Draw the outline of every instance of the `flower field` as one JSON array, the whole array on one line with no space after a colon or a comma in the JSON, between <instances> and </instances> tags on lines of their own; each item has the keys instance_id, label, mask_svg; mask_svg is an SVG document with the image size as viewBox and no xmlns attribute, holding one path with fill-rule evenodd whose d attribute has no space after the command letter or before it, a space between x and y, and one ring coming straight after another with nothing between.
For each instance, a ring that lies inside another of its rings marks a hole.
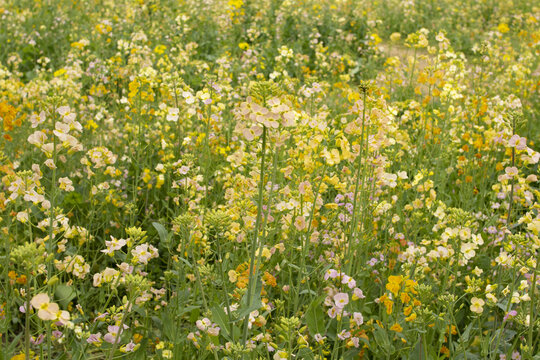
<instances>
[{"instance_id":1,"label":"flower field","mask_svg":"<svg viewBox=\"0 0 540 360\"><path fill-rule=\"evenodd\" d=\"M0 360L232 359L540 360L540 3L526 0L0 0Z\"/></svg>"}]
</instances>

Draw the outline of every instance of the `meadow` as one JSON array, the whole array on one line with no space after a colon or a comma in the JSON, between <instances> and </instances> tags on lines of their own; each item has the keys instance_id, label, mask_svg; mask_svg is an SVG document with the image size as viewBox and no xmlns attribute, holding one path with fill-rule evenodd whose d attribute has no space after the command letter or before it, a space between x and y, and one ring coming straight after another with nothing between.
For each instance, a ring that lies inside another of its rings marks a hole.
<instances>
[{"instance_id":1,"label":"meadow","mask_svg":"<svg viewBox=\"0 0 540 360\"><path fill-rule=\"evenodd\" d=\"M525 0L0 0L0 360L241 359L540 360L540 173L540 2Z\"/></svg>"}]
</instances>

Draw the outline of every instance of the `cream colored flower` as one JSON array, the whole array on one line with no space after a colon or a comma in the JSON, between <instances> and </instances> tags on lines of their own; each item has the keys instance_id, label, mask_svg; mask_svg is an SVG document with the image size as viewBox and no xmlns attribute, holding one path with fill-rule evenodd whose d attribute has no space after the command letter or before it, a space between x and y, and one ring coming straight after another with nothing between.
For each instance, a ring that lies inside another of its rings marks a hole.
<instances>
[{"instance_id":1,"label":"cream colored flower","mask_svg":"<svg viewBox=\"0 0 540 360\"><path fill-rule=\"evenodd\" d=\"M480 314L483 312L483 305L485 304L484 300L474 297L471 299L471 303L470 310L473 312Z\"/></svg>"},{"instance_id":2,"label":"cream colored flower","mask_svg":"<svg viewBox=\"0 0 540 360\"><path fill-rule=\"evenodd\" d=\"M56 320L60 311L59 306L55 303L51 303L48 295L44 293L40 293L32 298L31 304L38 312L38 317L43 320Z\"/></svg>"}]
</instances>

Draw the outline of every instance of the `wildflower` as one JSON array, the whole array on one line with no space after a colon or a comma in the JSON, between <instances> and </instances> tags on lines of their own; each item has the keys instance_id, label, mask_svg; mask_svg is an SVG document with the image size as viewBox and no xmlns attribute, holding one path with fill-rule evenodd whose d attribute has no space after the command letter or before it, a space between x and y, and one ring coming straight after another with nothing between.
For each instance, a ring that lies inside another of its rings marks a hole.
<instances>
[{"instance_id":1,"label":"wildflower","mask_svg":"<svg viewBox=\"0 0 540 360\"><path fill-rule=\"evenodd\" d=\"M513 135L508 142L508 146L511 147L515 147L517 151L518 150L525 150L527 147L527 139L524 137L520 137L520 136L516 134L517 135Z\"/></svg>"},{"instance_id":2,"label":"wildflower","mask_svg":"<svg viewBox=\"0 0 540 360\"><path fill-rule=\"evenodd\" d=\"M273 357L274 360L287 360L289 359L289 355L287 351L281 350L280 350L276 352Z\"/></svg>"},{"instance_id":3,"label":"wildflower","mask_svg":"<svg viewBox=\"0 0 540 360\"><path fill-rule=\"evenodd\" d=\"M114 251L121 250L121 248L127 244L127 241L124 239L117 239L111 235L111 240L109 241L105 241L105 243L107 247L108 248L100 251L111 256L114 254Z\"/></svg>"},{"instance_id":4,"label":"wildflower","mask_svg":"<svg viewBox=\"0 0 540 360\"><path fill-rule=\"evenodd\" d=\"M304 230L306 228L306 224L305 219L303 216L298 216L296 219L294 224L297 230L300 231Z\"/></svg>"},{"instance_id":5,"label":"wildflower","mask_svg":"<svg viewBox=\"0 0 540 360\"><path fill-rule=\"evenodd\" d=\"M474 297L471 300L470 310L473 312L480 314L483 312L483 305L485 304L484 300Z\"/></svg>"},{"instance_id":6,"label":"wildflower","mask_svg":"<svg viewBox=\"0 0 540 360\"><path fill-rule=\"evenodd\" d=\"M114 343L119 343L120 341L120 336L119 336L122 332L119 326L113 325L109 325L107 329L108 329L108 333L104 336L104 340L109 343L113 344Z\"/></svg>"},{"instance_id":7,"label":"wildflower","mask_svg":"<svg viewBox=\"0 0 540 360\"><path fill-rule=\"evenodd\" d=\"M150 259L159 257L158 256L158 251L154 246L146 244L141 244L136 247L136 248L132 250L133 260L131 260L135 263L138 263L147 264Z\"/></svg>"},{"instance_id":8,"label":"wildflower","mask_svg":"<svg viewBox=\"0 0 540 360\"><path fill-rule=\"evenodd\" d=\"M351 277L347 275L344 275L342 278L342 284L345 284L351 289L355 288L356 284L356 281Z\"/></svg>"},{"instance_id":9,"label":"wildflower","mask_svg":"<svg viewBox=\"0 0 540 360\"><path fill-rule=\"evenodd\" d=\"M400 276L395 276L391 275L388 279L389 282L386 285L386 289L390 291L395 295L397 296L399 289L400 291L402 280L403 282L403 278L400 274Z\"/></svg>"},{"instance_id":10,"label":"wildflower","mask_svg":"<svg viewBox=\"0 0 540 360\"><path fill-rule=\"evenodd\" d=\"M365 297L362 290L358 288L354 288L353 290L353 294L352 299L355 300L361 299L365 298Z\"/></svg>"},{"instance_id":11,"label":"wildflower","mask_svg":"<svg viewBox=\"0 0 540 360\"><path fill-rule=\"evenodd\" d=\"M349 295L346 293L339 293L335 295L334 295L333 299L334 299L335 304L338 309L343 309L349 302Z\"/></svg>"},{"instance_id":12,"label":"wildflower","mask_svg":"<svg viewBox=\"0 0 540 360\"><path fill-rule=\"evenodd\" d=\"M320 333L316 333L314 337L315 341L321 345L323 344L325 339L326 339L326 337L321 335Z\"/></svg>"},{"instance_id":13,"label":"wildflower","mask_svg":"<svg viewBox=\"0 0 540 360\"><path fill-rule=\"evenodd\" d=\"M359 326L363 324L364 320L362 314L359 312L354 312L353 315L353 321Z\"/></svg>"},{"instance_id":14,"label":"wildflower","mask_svg":"<svg viewBox=\"0 0 540 360\"><path fill-rule=\"evenodd\" d=\"M331 279L335 279L338 275L338 273L337 271L333 269L328 269L330 270L327 270L324 276L324 279L327 280L331 278Z\"/></svg>"},{"instance_id":15,"label":"wildflower","mask_svg":"<svg viewBox=\"0 0 540 360\"><path fill-rule=\"evenodd\" d=\"M51 303L48 295L44 293L40 293L32 298L31 303L34 309L38 310L38 317L43 320L56 320L60 311L59 306L55 303Z\"/></svg>"},{"instance_id":16,"label":"wildflower","mask_svg":"<svg viewBox=\"0 0 540 360\"><path fill-rule=\"evenodd\" d=\"M390 327L390 330L398 332L401 332L403 329L401 325L397 323L396 323Z\"/></svg>"},{"instance_id":17,"label":"wildflower","mask_svg":"<svg viewBox=\"0 0 540 360\"><path fill-rule=\"evenodd\" d=\"M102 342L101 338L102 336L102 335L99 331L98 333L92 334L86 339L87 343L92 344L99 346Z\"/></svg>"},{"instance_id":18,"label":"wildflower","mask_svg":"<svg viewBox=\"0 0 540 360\"><path fill-rule=\"evenodd\" d=\"M513 166L515 167L506 167L505 170L506 175L511 178L516 177L518 175L518 171L517 167Z\"/></svg>"},{"instance_id":19,"label":"wildflower","mask_svg":"<svg viewBox=\"0 0 540 360\"><path fill-rule=\"evenodd\" d=\"M129 342L129 343L120 347L120 351L124 353L132 352L136 350L139 346L140 348L140 344L136 344L132 341Z\"/></svg>"},{"instance_id":20,"label":"wildflower","mask_svg":"<svg viewBox=\"0 0 540 360\"><path fill-rule=\"evenodd\" d=\"M179 116L179 109L177 108L168 108L168 113L166 117L167 121L169 121L174 122L178 120Z\"/></svg>"}]
</instances>

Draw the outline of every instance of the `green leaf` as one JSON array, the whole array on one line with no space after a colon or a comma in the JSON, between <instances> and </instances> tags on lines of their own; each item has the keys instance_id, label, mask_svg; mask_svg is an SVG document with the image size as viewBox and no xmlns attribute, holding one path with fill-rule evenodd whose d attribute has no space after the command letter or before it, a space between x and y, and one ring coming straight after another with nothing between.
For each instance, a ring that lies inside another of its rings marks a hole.
<instances>
[{"instance_id":1,"label":"green leaf","mask_svg":"<svg viewBox=\"0 0 540 360\"><path fill-rule=\"evenodd\" d=\"M74 299L77 295L77 294L76 290L72 287L64 284L60 284L56 286L55 294L54 292L55 297L58 301L64 308L68 306L69 302Z\"/></svg>"},{"instance_id":2,"label":"green leaf","mask_svg":"<svg viewBox=\"0 0 540 360\"><path fill-rule=\"evenodd\" d=\"M213 321L217 324L218 324L221 330L221 334L228 340L231 340L231 338L229 330L229 324L228 317L221 306L220 305L216 305L211 308L212 316Z\"/></svg>"},{"instance_id":3,"label":"green leaf","mask_svg":"<svg viewBox=\"0 0 540 360\"><path fill-rule=\"evenodd\" d=\"M389 340L388 335L385 330L377 326L376 325L374 332L374 334L375 340L378 345L385 353L391 355L394 351L394 349Z\"/></svg>"},{"instance_id":4,"label":"green leaf","mask_svg":"<svg viewBox=\"0 0 540 360\"><path fill-rule=\"evenodd\" d=\"M162 243L166 243L167 242L169 238L169 234L165 227L159 223L155 222L152 223L152 224L157 231L160 238L160 240Z\"/></svg>"},{"instance_id":5,"label":"green leaf","mask_svg":"<svg viewBox=\"0 0 540 360\"><path fill-rule=\"evenodd\" d=\"M346 360L352 360L357 359L359 358L358 353L359 355L360 351L359 349L351 349L343 354L343 359Z\"/></svg>"},{"instance_id":6,"label":"green leaf","mask_svg":"<svg viewBox=\"0 0 540 360\"><path fill-rule=\"evenodd\" d=\"M241 300L241 306L238 310L238 314L239 320L254 311L259 309L262 305L261 296L262 286L262 282L259 276L256 280L256 284L253 295L251 299L251 304L247 304L248 292L243 296Z\"/></svg>"},{"instance_id":7,"label":"green leaf","mask_svg":"<svg viewBox=\"0 0 540 360\"><path fill-rule=\"evenodd\" d=\"M305 320L307 324L311 336L318 334L324 335L325 331L324 317L325 315L321 305L327 295L322 295L315 299L309 306L306 312L305 316Z\"/></svg>"},{"instance_id":8,"label":"green leaf","mask_svg":"<svg viewBox=\"0 0 540 360\"><path fill-rule=\"evenodd\" d=\"M474 322L471 322L466 328L461 337L459 340L460 343L465 343L469 341L470 334L473 326Z\"/></svg>"},{"instance_id":9,"label":"green leaf","mask_svg":"<svg viewBox=\"0 0 540 360\"><path fill-rule=\"evenodd\" d=\"M312 350L308 348L301 348L297 353L297 358L300 359L305 359L309 360L310 359L314 359L314 355Z\"/></svg>"},{"instance_id":10,"label":"green leaf","mask_svg":"<svg viewBox=\"0 0 540 360\"><path fill-rule=\"evenodd\" d=\"M422 359L423 355L422 348L422 344L420 338L416 343L412 350L409 354L407 358L408 360L421 359Z\"/></svg>"}]
</instances>

